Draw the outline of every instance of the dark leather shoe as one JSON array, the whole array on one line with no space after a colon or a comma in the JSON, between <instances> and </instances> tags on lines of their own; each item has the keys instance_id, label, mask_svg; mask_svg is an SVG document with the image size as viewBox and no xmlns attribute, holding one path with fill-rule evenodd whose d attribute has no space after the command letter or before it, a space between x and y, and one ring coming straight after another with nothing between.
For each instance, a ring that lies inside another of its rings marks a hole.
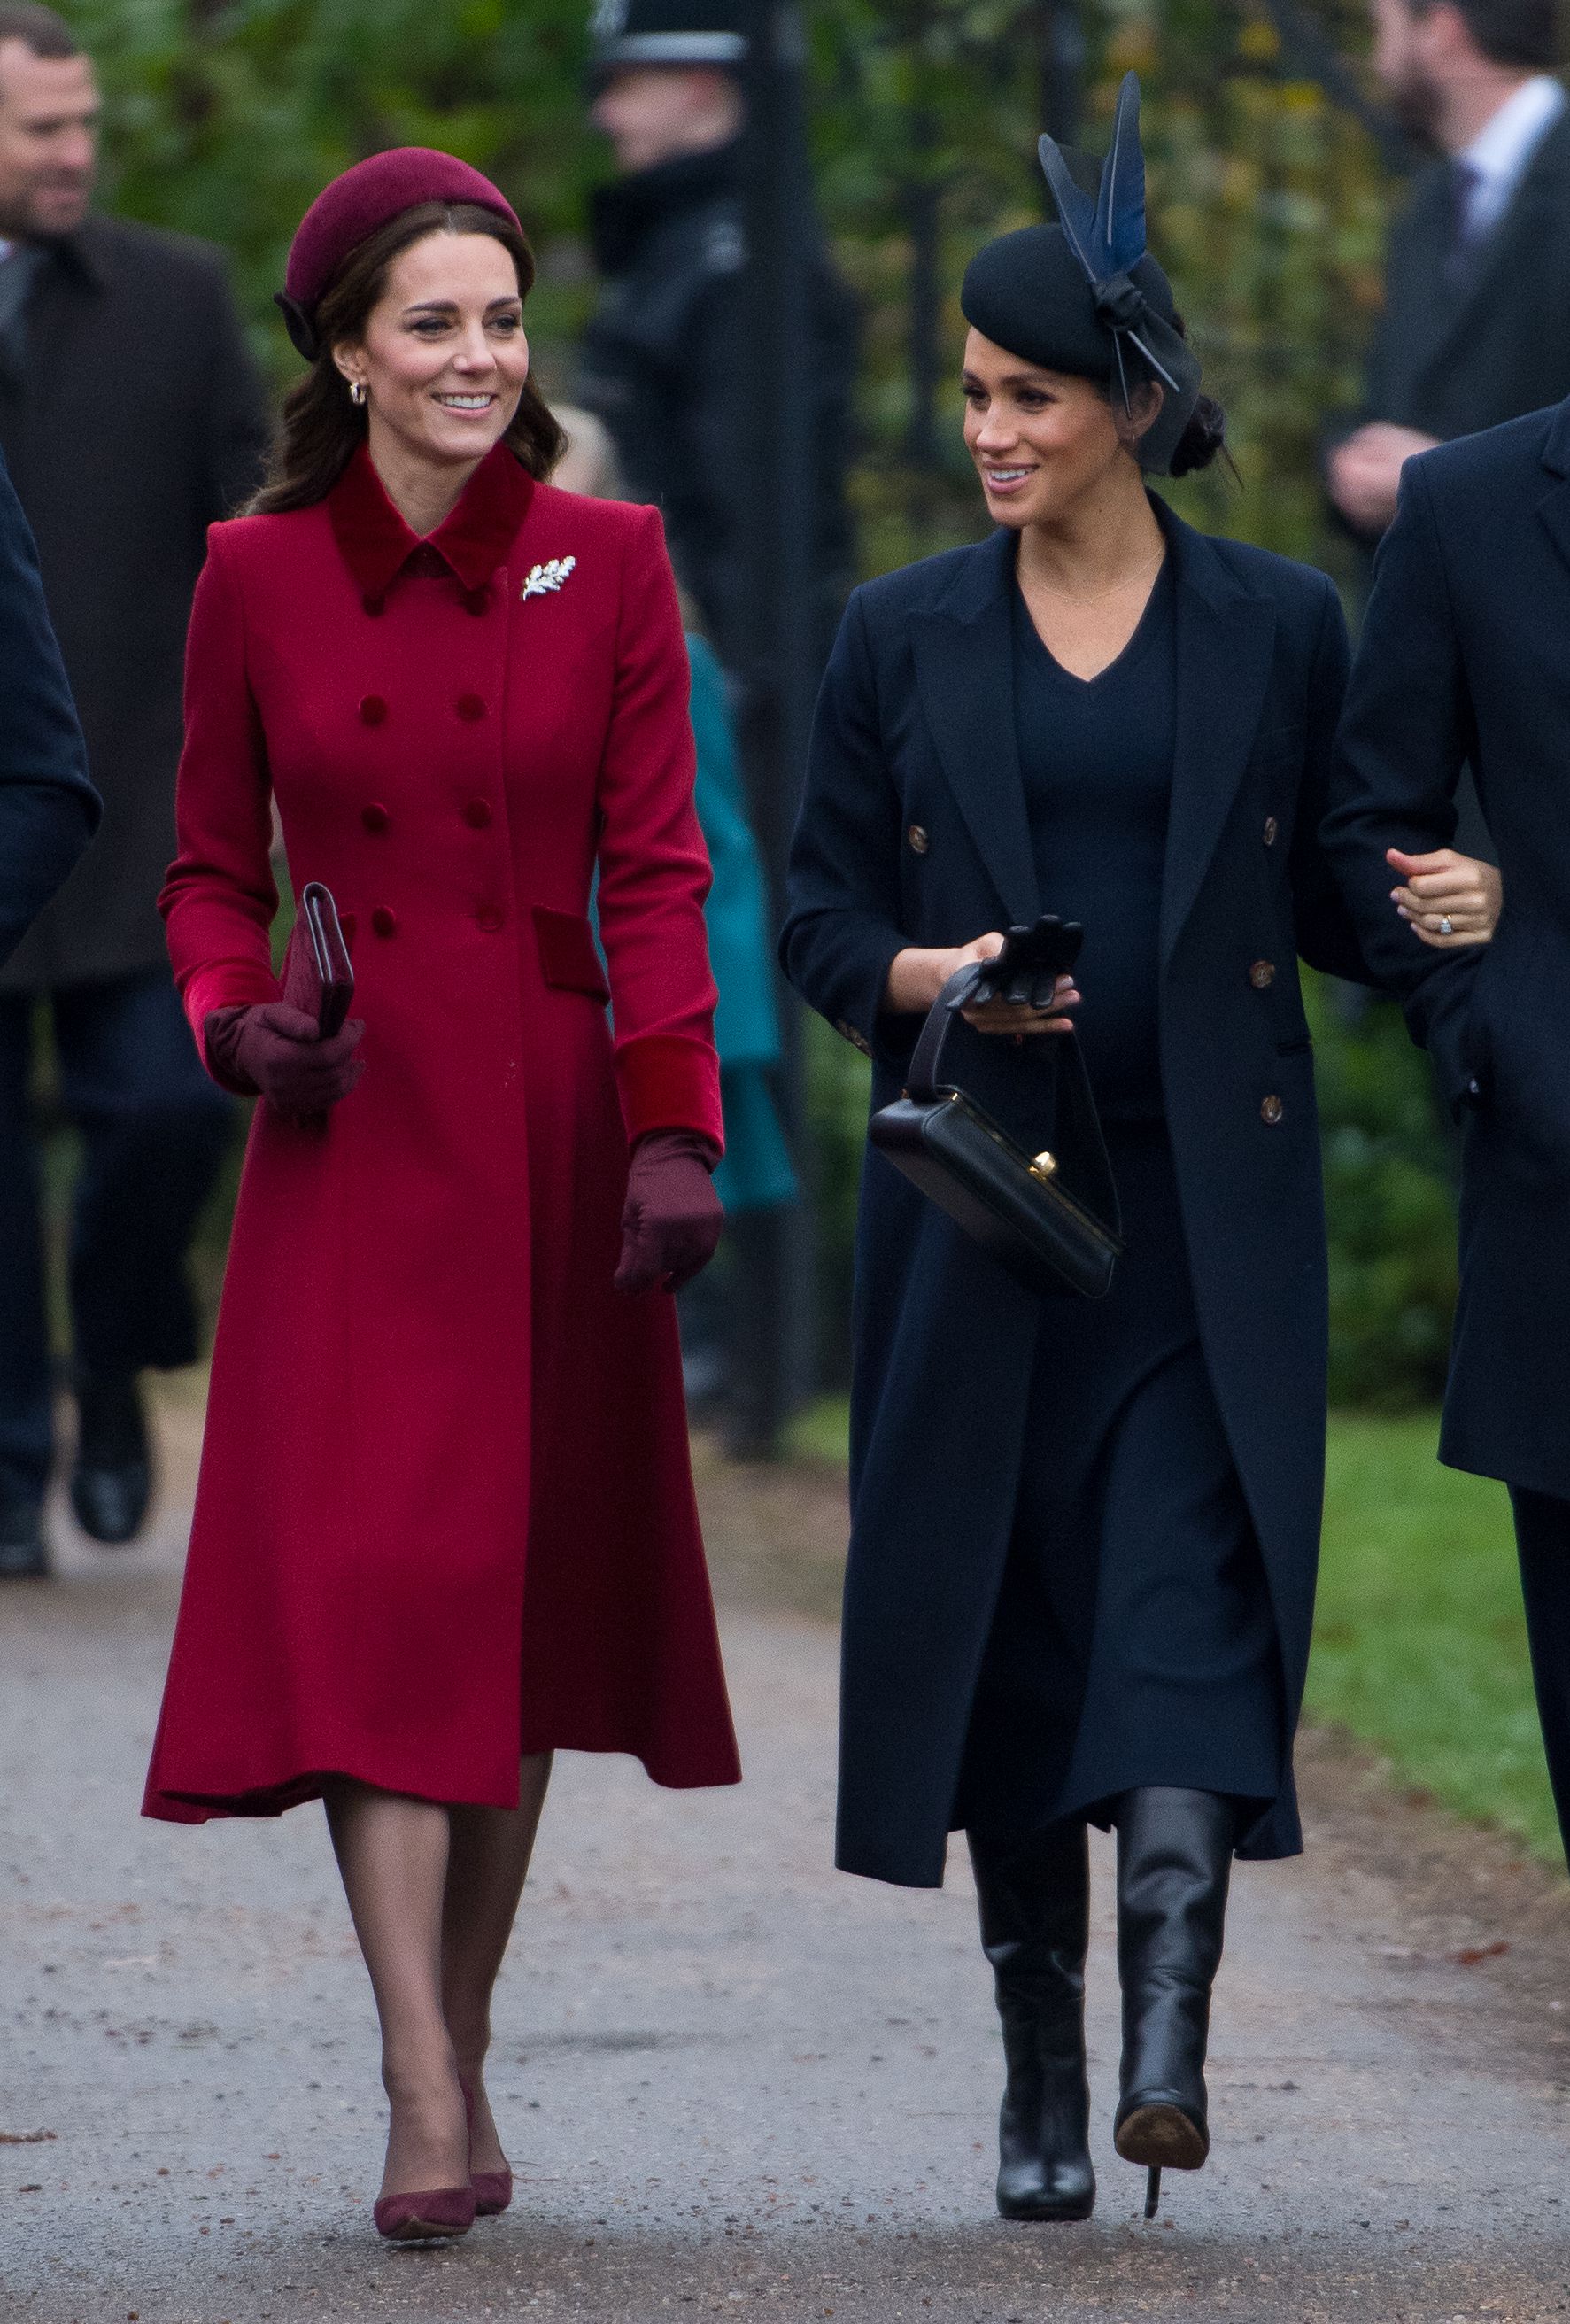
<instances>
[{"instance_id":1,"label":"dark leather shoe","mask_svg":"<svg viewBox=\"0 0 1570 2324\"><path fill-rule=\"evenodd\" d=\"M46 1578L50 1570L42 1529L42 1511L40 1499L6 1480L0 1480L0 1580Z\"/></svg>"},{"instance_id":2,"label":"dark leather shoe","mask_svg":"<svg viewBox=\"0 0 1570 2324\"><path fill-rule=\"evenodd\" d=\"M1198 2169L1207 2161L1209 2146L1205 2067L1213 1981L1221 1959L1235 1819L1232 1802L1221 1794L1156 1786L1126 1794L1118 1803L1118 1957L1123 1992L1122 2093L1114 2127L1116 2152L1152 2172L1147 2217L1153 2211L1161 2168Z\"/></svg>"},{"instance_id":3,"label":"dark leather shoe","mask_svg":"<svg viewBox=\"0 0 1570 2324\"><path fill-rule=\"evenodd\" d=\"M1055 1827L1025 1840L999 1843L975 1833L968 1834L978 1890L983 1947L994 1969L996 2003L1003 2033L1006 2078L999 2120L998 2210L1005 2218L1045 2222L1083 2221L1093 2213L1097 2185L1088 2150L1088 2100L1084 2031L1084 1969L1088 1942L1088 1886L1087 1833L1082 1826Z\"/></svg>"},{"instance_id":4,"label":"dark leather shoe","mask_svg":"<svg viewBox=\"0 0 1570 2324\"><path fill-rule=\"evenodd\" d=\"M118 1545L133 1540L143 1524L151 1498L151 1474L148 1433L139 1382L134 1373L96 1374L82 1371L76 1381L79 1421L77 1456L70 1481L70 1499L78 1524L87 1534L102 1544Z\"/></svg>"}]
</instances>

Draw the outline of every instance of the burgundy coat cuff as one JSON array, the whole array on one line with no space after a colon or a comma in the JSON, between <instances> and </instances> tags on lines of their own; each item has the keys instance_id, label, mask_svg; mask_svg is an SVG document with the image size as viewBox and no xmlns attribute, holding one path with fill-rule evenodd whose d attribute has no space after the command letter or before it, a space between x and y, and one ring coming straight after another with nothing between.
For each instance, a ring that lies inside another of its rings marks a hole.
<instances>
[{"instance_id":1,"label":"burgundy coat cuff","mask_svg":"<svg viewBox=\"0 0 1570 2324\"><path fill-rule=\"evenodd\" d=\"M280 996L278 983L269 970L253 962L226 962L193 972L182 989L182 1000L203 1065L212 1078L227 1089L236 1086L217 1070L208 1050L206 1036L206 1019L215 1011L277 1002Z\"/></svg>"},{"instance_id":2,"label":"burgundy coat cuff","mask_svg":"<svg viewBox=\"0 0 1570 2324\"><path fill-rule=\"evenodd\" d=\"M675 1035L651 1034L630 1038L617 1051L616 1070L623 1117L629 1143L657 1129L692 1130L724 1151L718 1058L712 1045Z\"/></svg>"}]
</instances>

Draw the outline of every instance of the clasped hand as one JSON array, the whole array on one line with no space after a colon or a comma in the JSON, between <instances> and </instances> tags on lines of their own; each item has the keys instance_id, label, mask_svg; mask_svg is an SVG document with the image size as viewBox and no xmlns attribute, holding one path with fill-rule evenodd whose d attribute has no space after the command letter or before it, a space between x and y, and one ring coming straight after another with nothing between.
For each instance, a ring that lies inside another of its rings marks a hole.
<instances>
[{"instance_id":1,"label":"clasped hand","mask_svg":"<svg viewBox=\"0 0 1570 2324\"><path fill-rule=\"evenodd\" d=\"M1391 848L1385 859L1404 882L1391 892L1400 917L1406 920L1420 941L1432 949L1448 949L1491 941L1502 905L1502 880L1496 867L1448 848L1415 855Z\"/></svg>"},{"instance_id":2,"label":"clasped hand","mask_svg":"<svg viewBox=\"0 0 1570 2324\"><path fill-rule=\"evenodd\" d=\"M295 1122L320 1120L356 1086L364 1068L356 1053L365 1029L363 1020L350 1019L331 1038L323 1039L311 1015L281 1002L225 1009L207 1013L204 1028L207 1050L217 1077L237 1091L258 1094L280 1114Z\"/></svg>"},{"instance_id":3,"label":"clasped hand","mask_svg":"<svg viewBox=\"0 0 1570 2324\"><path fill-rule=\"evenodd\" d=\"M961 1012L966 1023L983 1034L1018 1037L1072 1031L1069 1011L1082 997L1072 978L1031 958L1033 931L1010 931L1008 937L995 929L959 947L908 947L895 956L888 973L885 1000L890 1010L904 1013L926 1012L957 971L973 964L996 961L1013 937L1012 974L1005 985L987 984Z\"/></svg>"}]
</instances>

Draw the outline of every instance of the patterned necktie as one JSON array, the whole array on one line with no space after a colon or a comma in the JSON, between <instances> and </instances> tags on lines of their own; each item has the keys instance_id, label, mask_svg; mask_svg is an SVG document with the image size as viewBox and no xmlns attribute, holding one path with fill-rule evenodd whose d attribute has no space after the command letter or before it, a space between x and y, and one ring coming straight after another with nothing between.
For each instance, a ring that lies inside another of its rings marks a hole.
<instances>
[{"instance_id":1,"label":"patterned necktie","mask_svg":"<svg viewBox=\"0 0 1570 2324\"><path fill-rule=\"evenodd\" d=\"M1445 270L1446 281L1454 287L1464 281L1478 237L1474 221L1475 201L1483 181L1483 173L1474 162L1459 157L1450 164L1451 233Z\"/></svg>"},{"instance_id":2,"label":"patterned necktie","mask_svg":"<svg viewBox=\"0 0 1570 2324\"><path fill-rule=\"evenodd\" d=\"M0 263L0 369L19 383L25 370L27 304L35 281L48 253L40 244L19 241L12 244L8 254Z\"/></svg>"}]
</instances>

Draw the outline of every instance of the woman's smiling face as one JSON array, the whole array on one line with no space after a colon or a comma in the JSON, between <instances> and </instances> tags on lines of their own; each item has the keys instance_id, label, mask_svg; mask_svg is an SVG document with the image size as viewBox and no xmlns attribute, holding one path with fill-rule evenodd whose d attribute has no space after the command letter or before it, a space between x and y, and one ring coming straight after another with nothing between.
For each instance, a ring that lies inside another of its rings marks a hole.
<instances>
[{"instance_id":1,"label":"woman's smiling face","mask_svg":"<svg viewBox=\"0 0 1570 2324\"><path fill-rule=\"evenodd\" d=\"M515 416L529 365L514 259L500 243L486 234L450 234L438 229L398 254L360 343L335 347L335 361L346 380L364 386L372 435L384 430L404 456L441 465L473 465L498 441Z\"/></svg>"},{"instance_id":2,"label":"woman's smiling face","mask_svg":"<svg viewBox=\"0 0 1570 2324\"><path fill-rule=\"evenodd\" d=\"M1133 459L1105 389L1088 379L1046 370L1013 355L972 328L967 337L962 379L966 405L964 439L978 471L993 521L1014 529L1060 521L1084 495L1100 485L1119 462Z\"/></svg>"}]
</instances>

